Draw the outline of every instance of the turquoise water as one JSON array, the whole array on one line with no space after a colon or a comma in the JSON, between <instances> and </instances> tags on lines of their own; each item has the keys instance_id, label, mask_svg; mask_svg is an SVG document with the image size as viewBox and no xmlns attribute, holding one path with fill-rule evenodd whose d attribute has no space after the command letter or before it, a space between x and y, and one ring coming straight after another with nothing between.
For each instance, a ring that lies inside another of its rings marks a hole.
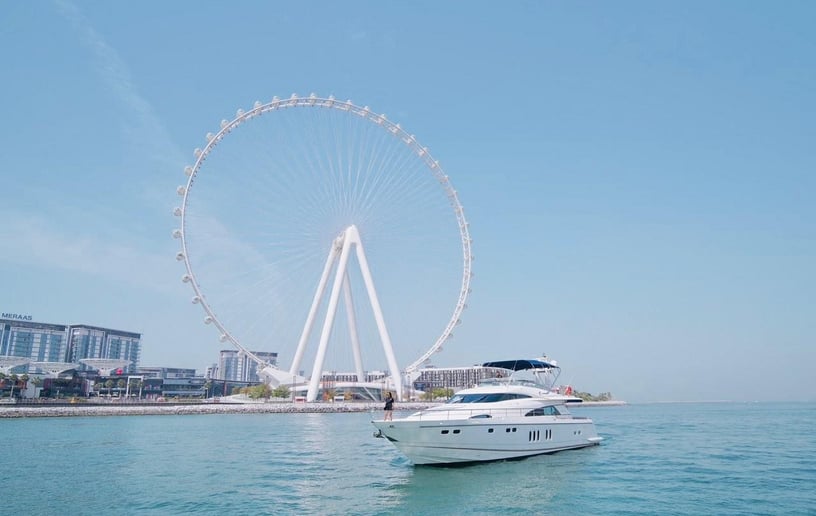
<instances>
[{"instance_id":1,"label":"turquoise water","mask_svg":"<svg viewBox=\"0 0 816 516\"><path fill-rule=\"evenodd\" d=\"M411 466L386 440L372 438L371 414L289 414L0 419L1 506L6 514L370 514L816 514L816 403L786 404L716 404L654 404L573 409L574 414L592 416L604 441L602 446L513 461L445 468Z\"/></svg>"}]
</instances>

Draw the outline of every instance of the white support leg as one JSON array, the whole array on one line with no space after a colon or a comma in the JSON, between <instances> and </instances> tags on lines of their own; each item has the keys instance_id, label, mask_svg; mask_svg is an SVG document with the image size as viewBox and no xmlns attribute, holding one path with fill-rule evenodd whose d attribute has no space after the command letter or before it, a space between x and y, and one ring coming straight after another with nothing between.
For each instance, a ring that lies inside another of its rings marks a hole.
<instances>
[{"instance_id":1,"label":"white support leg","mask_svg":"<svg viewBox=\"0 0 816 516\"><path fill-rule=\"evenodd\" d=\"M357 228L353 225L347 229L347 238L351 238L357 245L356 252L366 288L375 318L393 382L396 390L396 397L398 401L402 401L402 382L399 369L396 360L393 349L376 292L373 281Z\"/></svg>"},{"instance_id":2,"label":"white support leg","mask_svg":"<svg viewBox=\"0 0 816 516\"><path fill-rule=\"evenodd\" d=\"M316 399L322 374L322 369L328 342L332 329L337 308L337 304L345 275L348 259L350 246L349 237L349 230L347 229L344 237L338 265L336 271L333 285L329 300L326 316L322 330L320 341L315 360L307 394L306 402L314 402Z\"/></svg>"},{"instance_id":3,"label":"white support leg","mask_svg":"<svg viewBox=\"0 0 816 516\"><path fill-rule=\"evenodd\" d=\"M347 319L349 328L356 372L358 382L365 382L359 339L356 324L356 314L351 293L348 271L346 271L345 278L343 285L344 300L346 307Z\"/></svg>"},{"instance_id":4,"label":"white support leg","mask_svg":"<svg viewBox=\"0 0 816 516\"><path fill-rule=\"evenodd\" d=\"M322 372L329 340L332 334L341 288L344 295L353 354L358 381L365 381L358 331L356 323L356 312L351 293L348 272L348 260L352 245L356 247L356 254L387 361L397 400L403 400L402 381L375 287L362 244L358 229L352 224L334 240L325 264L290 370L290 376L295 377L300 366L315 320L317 313L325 295L329 277L336 261L338 262L334 274L334 279L323 324L319 343L309 383L306 400L310 402L316 401L322 377Z\"/></svg>"},{"instance_id":5,"label":"white support leg","mask_svg":"<svg viewBox=\"0 0 816 516\"><path fill-rule=\"evenodd\" d=\"M333 264L337 257L342 245L341 239L343 239L344 233L332 242L332 245L322 274L303 330L298 345L289 373L294 376L298 375L298 371L314 322L315 316L323 297L328 280Z\"/></svg>"}]
</instances>

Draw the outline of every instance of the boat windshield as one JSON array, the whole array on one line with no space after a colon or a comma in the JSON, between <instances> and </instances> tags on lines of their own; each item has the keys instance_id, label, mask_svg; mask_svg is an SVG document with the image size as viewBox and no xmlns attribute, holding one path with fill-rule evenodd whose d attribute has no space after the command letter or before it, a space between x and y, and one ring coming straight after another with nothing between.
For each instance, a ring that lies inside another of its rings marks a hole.
<instances>
[{"instance_id":1,"label":"boat windshield","mask_svg":"<svg viewBox=\"0 0 816 516\"><path fill-rule=\"evenodd\" d=\"M503 401L526 398L530 398L530 396L516 393L479 393L477 394L455 394L448 402L449 404L460 403L489 403Z\"/></svg>"}]
</instances>

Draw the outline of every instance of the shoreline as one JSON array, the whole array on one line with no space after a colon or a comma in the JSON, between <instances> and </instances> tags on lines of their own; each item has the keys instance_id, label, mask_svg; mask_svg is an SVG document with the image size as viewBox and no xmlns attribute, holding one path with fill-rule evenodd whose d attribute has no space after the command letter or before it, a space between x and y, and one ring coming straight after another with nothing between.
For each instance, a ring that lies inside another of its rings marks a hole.
<instances>
[{"instance_id":1,"label":"shoreline","mask_svg":"<svg viewBox=\"0 0 816 516\"><path fill-rule=\"evenodd\" d=\"M590 407L607 406L623 406L628 405L628 402L621 400L608 400L606 401L583 401L582 403L570 404L569 403L568 407L582 407L586 406Z\"/></svg>"},{"instance_id":2,"label":"shoreline","mask_svg":"<svg viewBox=\"0 0 816 516\"><path fill-rule=\"evenodd\" d=\"M80 417L113 416L167 415L245 414L333 413L351 413L370 412L378 415L383 411L381 402L292 403L278 402L259 402L257 403L208 403L186 404L76 404L54 405L0 405L0 419L43 417ZM440 403L403 402L396 405L395 412L409 412L421 410L440 405ZM628 404L623 401L605 401L603 402L584 402L574 407L590 406L620 406Z\"/></svg>"}]
</instances>

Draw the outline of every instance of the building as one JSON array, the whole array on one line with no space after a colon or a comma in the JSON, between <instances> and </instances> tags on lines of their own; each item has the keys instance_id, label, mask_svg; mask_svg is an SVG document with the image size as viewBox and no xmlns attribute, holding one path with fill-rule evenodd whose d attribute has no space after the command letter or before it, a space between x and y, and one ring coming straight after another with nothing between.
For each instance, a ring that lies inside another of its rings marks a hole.
<instances>
[{"instance_id":1,"label":"building","mask_svg":"<svg viewBox=\"0 0 816 516\"><path fill-rule=\"evenodd\" d=\"M207 379L196 375L196 370L189 368L155 367L143 367L136 368L136 375L143 378L144 397L151 399L162 397L169 399L176 398L201 398L206 396L206 389Z\"/></svg>"},{"instance_id":2,"label":"building","mask_svg":"<svg viewBox=\"0 0 816 516\"><path fill-rule=\"evenodd\" d=\"M41 323L24 320L0 318L0 356L9 356L25 358L32 361L45 362L64 362L68 348L67 325ZM28 366L20 366L20 371L24 370Z\"/></svg>"},{"instance_id":3,"label":"building","mask_svg":"<svg viewBox=\"0 0 816 516\"><path fill-rule=\"evenodd\" d=\"M86 325L69 325L34 322L31 317L7 313L3 313L0 319L0 356L20 357L35 362L60 362L77 364L81 359L120 359L129 361L126 371L131 372L139 365L141 346L141 334L119 330ZM37 367L30 364L16 367L14 372L35 372ZM80 369L88 369L83 364Z\"/></svg>"},{"instance_id":4,"label":"building","mask_svg":"<svg viewBox=\"0 0 816 516\"><path fill-rule=\"evenodd\" d=\"M68 328L68 352L65 362L78 363L81 359L92 358L119 359L128 361L129 365L125 367L125 372L134 372L139 363L141 347L141 334L86 325L75 325Z\"/></svg>"},{"instance_id":5,"label":"building","mask_svg":"<svg viewBox=\"0 0 816 516\"><path fill-rule=\"evenodd\" d=\"M166 398L202 398L206 397L207 393L206 389L207 385L207 380L202 377L188 377L186 378L172 378L164 379L162 383L162 395Z\"/></svg>"},{"instance_id":6,"label":"building","mask_svg":"<svg viewBox=\"0 0 816 516\"><path fill-rule=\"evenodd\" d=\"M421 391L428 392L438 388L447 389L458 390L476 385L481 381L487 378L493 378L500 374L500 371L492 367L474 366L469 367L439 368L426 368L419 371L419 375L413 382L414 389Z\"/></svg>"},{"instance_id":7,"label":"building","mask_svg":"<svg viewBox=\"0 0 816 516\"><path fill-rule=\"evenodd\" d=\"M152 367L141 366L136 368L135 374L140 375L147 378L175 379L180 378L191 378L196 376L196 370L189 368Z\"/></svg>"},{"instance_id":8,"label":"building","mask_svg":"<svg viewBox=\"0 0 816 516\"><path fill-rule=\"evenodd\" d=\"M389 374L382 371L365 371L363 379L358 378L357 373L351 372L323 371L321 378L321 382L366 382L370 383L375 382L384 382Z\"/></svg>"},{"instance_id":9,"label":"building","mask_svg":"<svg viewBox=\"0 0 816 516\"><path fill-rule=\"evenodd\" d=\"M239 350L229 349L220 352L218 365L215 372L215 378L219 380L227 380L227 381L256 383L262 381L258 374L259 370L257 362ZM260 359L265 361L268 365L276 365L277 361L277 353L273 352L254 351L250 352Z\"/></svg>"}]
</instances>

